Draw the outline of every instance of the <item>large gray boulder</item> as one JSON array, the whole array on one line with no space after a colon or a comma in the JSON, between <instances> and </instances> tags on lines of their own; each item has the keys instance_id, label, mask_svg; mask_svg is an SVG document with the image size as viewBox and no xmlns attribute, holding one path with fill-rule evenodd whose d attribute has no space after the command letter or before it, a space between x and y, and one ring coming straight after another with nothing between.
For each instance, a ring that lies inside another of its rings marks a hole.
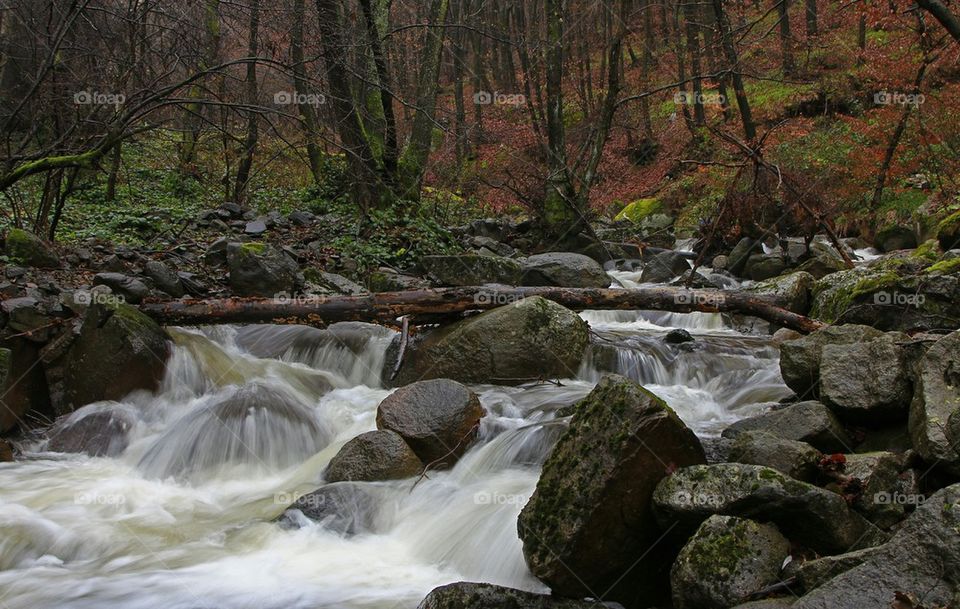
<instances>
[{"instance_id":1,"label":"large gray boulder","mask_svg":"<svg viewBox=\"0 0 960 609\"><path fill-rule=\"evenodd\" d=\"M846 455L844 474L861 481L861 492L853 503L853 507L881 529L889 529L904 518L906 504L914 498L904 491L904 485L900 475L904 465L902 457L888 452L868 453Z\"/></svg>"},{"instance_id":2,"label":"large gray boulder","mask_svg":"<svg viewBox=\"0 0 960 609\"><path fill-rule=\"evenodd\" d=\"M922 272L917 272L919 268L930 265L925 259L901 260L882 260L870 265L834 273L818 281L814 290L810 316L829 323L851 323L868 325L883 330L913 331L934 328L953 328L960 317L960 274L948 266L932 273L934 267Z\"/></svg>"},{"instance_id":3,"label":"large gray boulder","mask_svg":"<svg viewBox=\"0 0 960 609\"><path fill-rule=\"evenodd\" d=\"M416 609L603 609L603 605L598 605L596 602L557 598L552 596L513 589L486 583L457 582L438 587L431 591Z\"/></svg>"},{"instance_id":4,"label":"large gray boulder","mask_svg":"<svg viewBox=\"0 0 960 609\"><path fill-rule=\"evenodd\" d=\"M122 453L129 444L129 433L136 423L136 419L128 407L113 403L92 404L59 421L51 431L46 450L65 453L83 453L93 457L107 456L111 458Z\"/></svg>"},{"instance_id":5,"label":"large gray boulder","mask_svg":"<svg viewBox=\"0 0 960 609\"><path fill-rule=\"evenodd\" d=\"M869 326L851 325L829 326L798 339L783 342L780 347L781 354L780 361L781 374L785 382L800 398L819 396L819 382L823 348L827 345L857 344L880 337L884 333Z\"/></svg>"},{"instance_id":6,"label":"large gray boulder","mask_svg":"<svg viewBox=\"0 0 960 609\"><path fill-rule=\"evenodd\" d=\"M297 528L312 521L338 534L349 536L370 531L373 527L378 505L379 497L369 484L354 482L338 482L325 485L315 491L298 497L289 507L279 519L284 526L291 528ZM289 500L287 494L281 492L275 500Z\"/></svg>"},{"instance_id":7,"label":"large gray boulder","mask_svg":"<svg viewBox=\"0 0 960 609\"><path fill-rule=\"evenodd\" d=\"M383 400L378 407L376 420L378 429L394 431L424 463L433 467L451 465L463 455L478 433L480 420L485 414L477 395L461 383L447 379L436 379L417 382L400 388Z\"/></svg>"},{"instance_id":8,"label":"large gray boulder","mask_svg":"<svg viewBox=\"0 0 960 609\"><path fill-rule=\"evenodd\" d=\"M606 288L611 284L611 280L599 263L589 257L582 254L567 252L551 252L528 257L522 263L522 285L529 286L556 286L578 288Z\"/></svg>"},{"instance_id":9,"label":"large gray boulder","mask_svg":"<svg viewBox=\"0 0 960 609\"><path fill-rule=\"evenodd\" d=\"M389 430L378 430L365 433L349 440L331 460L324 473L326 482L353 481L373 481L402 479L418 475L423 469L423 463L399 434Z\"/></svg>"},{"instance_id":10,"label":"large gray boulder","mask_svg":"<svg viewBox=\"0 0 960 609\"><path fill-rule=\"evenodd\" d=\"M816 280L811 274L804 272L795 272L762 281L749 287L744 291L763 296L773 296L783 303L784 308L804 316L809 312L811 295L811 291Z\"/></svg>"},{"instance_id":11,"label":"large gray boulder","mask_svg":"<svg viewBox=\"0 0 960 609\"><path fill-rule=\"evenodd\" d=\"M144 264L144 274L154 282L156 288L175 298L181 298L185 293L185 289L181 279L177 272L172 268L163 262L155 260L150 260Z\"/></svg>"},{"instance_id":12,"label":"large gray boulder","mask_svg":"<svg viewBox=\"0 0 960 609\"><path fill-rule=\"evenodd\" d=\"M79 336L70 349L64 371L65 400L68 408L72 410L93 402L106 401L120 401L130 393L138 390L157 391L165 372L169 337L157 323L136 308L124 303L91 304L85 315Z\"/></svg>"},{"instance_id":13,"label":"large gray boulder","mask_svg":"<svg viewBox=\"0 0 960 609\"><path fill-rule=\"evenodd\" d=\"M833 578L804 596L793 606L797 609L889 609L898 593L913 595L922 600L924 607L952 607L960 584L960 484L955 484L940 491L927 499L907 520L891 539L858 565Z\"/></svg>"},{"instance_id":14,"label":"large gray boulder","mask_svg":"<svg viewBox=\"0 0 960 609\"><path fill-rule=\"evenodd\" d=\"M790 477L807 482L813 482L818 472L817 466L823 454L807 443L778 437L766 431L760 430L749 430L738 434L731 447L727 459L732 462L770 467Z\"/></svg>"},{"instance_id":15,"label":"large gray boulder","mask_svg":"<svg viewBox=\"0 0 960 609\"><path fill-rule=\"evenodd\" d=\"M857 545L870 546L882 538L880 531L851 509L840 495L804 482L792 479L770 468L746 464L723 463L712 465L699 465L681 468L658 485L653 497L656 518L663 529L676 528L678 533L694 531L706 518L714 514L730 515L773 523L792 541L826 554L846 552Z\"/></svg>"},{"instance_id":16,"label":"large gray boulder","mask_svg":"<svg viewBox=\"0 0 960 609\"><path fill-rule=\"evenodd\" d=\"M641 274L641 282L646 283L665 283L678 276L690 270L690 265L686 257L680 253L672 251L664 251L655 255L651 258L645 260L644 268Z\"/></svg>"},{"instance_id":17,"label":"large gray boulder","mask_svg":"<svg viewBox=\"0 0 960 609\"><path fill-rule=\"evenodd\" d=\"M440 328L428 334L420 341L409 345L394 384L401 385L424 379L448 378L467 383L517 384L538 378L569 378L575 376L589 342L589 326L575 313L542 297L533 297L491 310L466 320Z\"/></svg>"},{"instance_id":18,"label":"large gray boulder","mask_svg":"<svg viewBox=\"0 0 960 609\"><path fill-rule=\"evenodd\" d=\"M907 361L901 342L907 340L908 336L897 333L890 333L862 342L839 344L825 344L822 350L820 372L820 397L842 420L873 427L887 423L906 420L912 395L912 384L909 377Z\"/></svg>"},{"instance_id":19,"label":"large gray boulder","mask_svg":"<svg viewBox=\"0 0 960 609\"><path fill-rule=\"evenodd\" d=\"M827 556L790 563L787 570L792 576L796 577L801 589L805 591L811 591L833 578L865 562L867 558L881 550L883 546L872 547L832 556Z\"/></svg>"},{"instance_id":20,"label":"large gray boulder","mask_svg":"<svg viewBox=\"0 0 960 609\"><path fill-rule=\"evenodd\" d=\"M918 244L917 234L913 229L902 225L888 225L877 232L874 241L874 247L882 252L892 252L897 250L912 249L916 248Z\"/></svg>"},{"instance_id":21,"label":"large gray boulder","mask_svg":"<svg viewBox=\"0 0 960 609\"><path fill-rule=\"evenodd\" d=\"M779 276L787 270L787 262L784 257L778 254L767 254L760 253L749 256L743 272L746 277L755 281L764 281Z\"/></svg>"},{"instance_id":22,"label":"large gray boulder","mask_svg":"<svg viewBox=\"0 0 960 609\"><path fill-rule=\"evenodd\" d=\"M735 517L715 515L706 520L680 552L671 570L671 590L675 609L725 609L745 599L750 595L778 581L781 565L789 552L790 544L775 527Z\"/></svg>"},{"instance_id":23,"label":"large gray boulder","mask_svg":"<svg viewBox=\"0 0 960 609\"><path fill-rule=\"evenodd\" d=\"M525 557L532 572L558 595L581 598L599 593L603 598L632 605L635 599L663 595L672 556L669 543L657 543L661 535L652 514L650 499L656 484L674 468L706 461L697 437L662 400L633 381L617 375L606 375L591 393L575 405L569 430L561 437L545 463L536 490L519 516L518 527Z\"/></svg>"},{"instance_id":24,"label":"large gray boulder","mask_svg":"<svg viewBox=\"0 0 960 609\"><path fill-rule=\"evenodd\" d=\"M955 475L960 475L960 331L956 331L935 342L918 363L914 382L915 388L909 416L909 428L914 448L924 459L941 467Z\"/></svg>"},{"instance_id":25,"label":"large gray boulder","mask_svg":"<svg viewBox=\"0 0 960 609\"><path fill-rule=\"evenodd\" d=\"M236 295L241 296L278 297L282 295L288 296L303 284L303 278L295 261L285 252L271 245L257 242L228 244L226 253L230 286Z\"/></svg>"},{"instance_id":26,"label":"large gray boulder","mask_svg":"<svg viewBox=\"0 0 960 609\"><path fill-rule=\"evenodd\" d=\"M103 285L109 287L113 293L117 295L125 302L132 304L138 304L149 295L149 287L142 281L136 277L120 273L106 272L95 274L93 281L93 285Z\"/></svg>"},{"instance_id":27,"label":"large gray boulder","mask_svg":"<svg viewBox=\"0 0 960 609\"><path fill-rule=\"evenodd\" d=\"M824 404L814 401L808 401L788 405L753 417L738 421L723 431L722 436L728 438L735 438L740 434L747 431L765 431L782 439L804 442L825 453L852 452L853 442L836 416Z\"/></svg>"},{"instance_id":28,"label":"large gray boulder","mask_svg":"<svg viewBox=\"0 0 960 609\"><path fill-rule=\"evenodd\" d=\"M422 257L420 263L433 280L439 285L450 286L476 286L490 283L512 285L518 285L522 274L521 265L515 260L498 256L468 255L432 255Z\"/></svg>"}]
</instances>

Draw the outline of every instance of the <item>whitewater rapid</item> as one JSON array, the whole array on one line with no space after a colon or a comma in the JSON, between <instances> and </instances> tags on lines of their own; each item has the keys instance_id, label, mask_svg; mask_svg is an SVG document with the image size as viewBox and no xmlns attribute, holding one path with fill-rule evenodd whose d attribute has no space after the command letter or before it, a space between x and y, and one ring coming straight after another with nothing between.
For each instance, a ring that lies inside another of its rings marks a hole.
<instances>
[{"instance_id":1,"label":"whitewater rapid","mask_svg":"<svg viewBox=\"0 0 960 609\"><path fill-rule=\"evenodd\" d=\"M542 463L567 423L556 411L586 395L604 372L624 373L662 396L700 436L715 436L727 425L789 395L780 377L776 349L769 337L740 335L721 315L630 312L583 312L597 337L576 378L518 387L474 386L487 412L477 442L453 469L410 480L358 484L369 499L354 506L365 525L350 536L329 525L294 518L276 522L293 500L320 487L325 466L347 440L375 428L376 406L391 392L379 383L393 331L355 323L332 333L299 327L171 329L176 345L159 395L132 395L121 404L93 404L73 414L74 418L116 408L134 421L126 450L112 458L47 452L43 440L25 446L22 461L0 465L0 609L91 608L412 609L434 587L459 580L483 581L534 591L547 591L526 569L516 528L517 516L534 489ZM280 412L264 414L244 405L224 412L223 401L244 404L264 394L285 404ZM685 328L698 340L684 345L666 345L661 338L672 328Z\"/></svg>"}]
</instances>

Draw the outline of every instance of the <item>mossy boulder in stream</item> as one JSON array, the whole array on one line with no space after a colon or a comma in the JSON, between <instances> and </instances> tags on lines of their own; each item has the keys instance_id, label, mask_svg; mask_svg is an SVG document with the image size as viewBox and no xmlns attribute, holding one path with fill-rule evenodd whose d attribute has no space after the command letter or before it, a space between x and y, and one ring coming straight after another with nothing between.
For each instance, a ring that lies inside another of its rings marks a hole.
<instances>
[{"instance_id":1,"label":"mossy boulder in stream","mask_svg":"<svg viewBox=\"0 0 960 609\"><path fill-rule=\"evenodd\" d=\"M655 485L677 467L706 462L700 442L666 403L633 381L617 375L606 375L591 393L575 405L572 420L545 463L535 491L519 516L518 527L525 557L534 575L550 586L555 595L579 598L604 593L603 601L617 601L628 607L641 606L665 595L673 547L664 542L652 514L650 501Z\"/></svg>"},{"instance_id":2,"label":"mossy boulder in stream","mask_svg":"<svg viewBox=\"0 0 960 609\"><path fill-rule=\"evenodd\" d=\"M845 552L858 546L867 547L883 540L883 534L861 516L849 508L845 500L839 494L791 478L771 468L744 464L723 463L712 465L698 465L681 468L659 484L653 496L654 511L661 528L674 530L678 534L691 534L704 520L715 514L735 516L773 523L792 541L824 554Z\"/></svg>"},{"instance_id":3,"label":"mossy boulder in stream","mask_svg":"<svg viewBox=\"0 0 960 609\"><path fill-rule=\"evenodd\" d=\"M760 295L777 297L786 309L804 315L809 312L811 295L811 291L816 281L811 274L800 271L772 278L753 285L746 289L747 292Z\"/></svg>"},{"instance_id":4,"label":"mossy boulder in stream","mask_svg":"<svg viewBox=\"0 0 960 609\"><path fill-rule=\"evenodd\" d=\"M935 273L927 258L910 256L877 261L870 266L859 267L829 275L818 281L814 289L810 316L829 323L864 324L883 330L899 330L906 331L934 328L956 328L960 317L960 267L954 268L948 264L940 265Z\"/></svg>"},{"instance_id":5,"label":"mossy boulder in stream","mask_svg":"<svg viewBox=\"0 0 960 609\"><path fill-rule=\"evenodd\" d=\"M541 297L531 297L481 314L436 330L408 345L403 361L396 378L388 383L402 386L421 379L447 378L466 383L516 384L541 378L570 378L575 376L589 341L589 327L576 313ZM386 357L387 374L392 369L398 353L399 338Z\"/></svg>"},{"instance_id":6,"label":"mossy boulder in stream","mask_svg":"<svg viewBox=\"0 0 960 609\"><path fill-rule=\"evenodd\" d=\"M138 390L156 391L164 375L168 353L168 335L157 323L136 308L125 304L92 304L85 314L79 337L71 347L65 369L66 404L72 410L93 402L109 400L119 401L132 392Z\"/></svg>"},{"instance_id":7,"label":"mossy boulder in stream","mask_svg":"<svg viewBox=\"0 0 960 609\"><path fill-rule=\"evenodd\" d=\"M59 259L50 246L37 236L31 232L15 228L11 228L5 238L5 250L12 260L28 266L46 268L60 267Z\"/></svg>"},{"instance_id":8,"label":"mossy boulder in stream","mask_svg":"<svg viewBox=\"0 0 960 609\"><path fill-rule=\"evenodd\" d=\"M707 519L681 551L671 570L671 585L674 608L679 609L726 609L778 580L781 565L789 552L789 543L774 526L734 517L714 515Z\"/></svg>"}]
</instances>

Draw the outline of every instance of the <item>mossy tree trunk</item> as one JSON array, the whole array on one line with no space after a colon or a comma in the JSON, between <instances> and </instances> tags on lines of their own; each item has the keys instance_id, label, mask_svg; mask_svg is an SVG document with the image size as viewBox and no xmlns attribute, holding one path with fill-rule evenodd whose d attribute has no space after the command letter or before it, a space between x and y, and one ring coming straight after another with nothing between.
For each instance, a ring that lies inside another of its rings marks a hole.
<instances>
[{"instance_id":1,"label":"mossy tree trunk","mask_svg":"<svg viewBox=\"0 0 960 609\"><path fill-rule=\"evenodd\" d=\"M409 139L403 151L399 150L391 75L383 40L388 22L388 4L378 0L360 0L372 68L374 95L358 100L351 83L356 80L348 62L353 43L346 38L346 27L335 0L316 0L319 19L321 48L332 110L342 150L347 155L353 177L352 196L365 213L395 205L402 201L414 201L419 199L422 182L432 145L441 60L450 0L432 0L429 7L416 89L415 113ZM360 71L366 74L369 66L361 66Z\"/></svg>"}]
</instances>

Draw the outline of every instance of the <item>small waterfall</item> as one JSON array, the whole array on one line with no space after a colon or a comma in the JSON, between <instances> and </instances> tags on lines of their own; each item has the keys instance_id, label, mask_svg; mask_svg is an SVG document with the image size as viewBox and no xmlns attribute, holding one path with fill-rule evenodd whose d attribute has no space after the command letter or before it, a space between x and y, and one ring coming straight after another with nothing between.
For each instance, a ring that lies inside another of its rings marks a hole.
<instances>
[{"instance_id":1,"label":"small waterfall","mask_svg":"<svg viewBox=\"0 0 960 609\"><path fill-rule=\"evenodd\" d=\"M317 523L291 514L276 522L292 500L323 485L323 470L345 442L375 427L376 406L390 393L380 382L387 347L397 334L391 330L358 323L335 324L326 329L273 325L169 330L175 344L159 394L137 393L116 404L90 405L64 423L115 410L131 420L124 452L102 457L45 452L43 443L27 448L26 461L0 465L0 585L5 608L148 609L157 606L256 607L266 609L413 609L433 587L455 581L484 581L532 591L548 591L528 572L517 533L517 517L534 490L543 463L570 423L566 408L589 393L603 372L616 372L637 380L667 401L696 433L709 436L788 393L779 376L778 351L766 337L747 337L732 330L720 315L635 311L583 312L593 328L595 341L576 378L516 386L474 385L486 412L477 441L453 468L408 480L332 484L329 519ZM696 340L679 345L666 344L662 337L672 328L687 328Z\"/></svg>"},{"instance_id":2,"label":"small waterfall","mask_svg":"<svg viewBox=\"0 0 960 609\"><path fill-rule=\"evenodd\" d=\"M656 311L587 310L580 313L581 318L588 322L593 328L608 328L629 331L661 331L665 329L675 328L686 329L691 331L712 332L728 331L729 327L725 323L720 313L705 313L701 312L683 313Z\"/></svg>"},{"instance_id":3,"label":"small waterfall","mask_svg":"<svg viewBox=\"0 0 960 609\"><path fill-rule=\"evenodd\" d=\"M258 325L245 327L238 331L236 340L240 348L257 357L278 359L305 364L315 369L333 371L343 378L342 386L349 387L363 384L370 387L380 387L386 350L396 334L393 330L377 325L357 322L339 322L324 330L303 326Z\"/></svg>"},{"instance_id":4,"label":"small waterfall","mask_svg":"<svg viewBox=\"0 0 960 609\"><path fill-rule=\"evenodd\" d=\"M225 398L193 410L172 425L143 456L138 465L146 477L163 479L169 477L196 481L221 475L223 467L234 466L269 472L299 464L321 450L330 441L330 434L316 417L313 410L287 389L256 383L239 387Z\"/></svg>"}]
</instances>

